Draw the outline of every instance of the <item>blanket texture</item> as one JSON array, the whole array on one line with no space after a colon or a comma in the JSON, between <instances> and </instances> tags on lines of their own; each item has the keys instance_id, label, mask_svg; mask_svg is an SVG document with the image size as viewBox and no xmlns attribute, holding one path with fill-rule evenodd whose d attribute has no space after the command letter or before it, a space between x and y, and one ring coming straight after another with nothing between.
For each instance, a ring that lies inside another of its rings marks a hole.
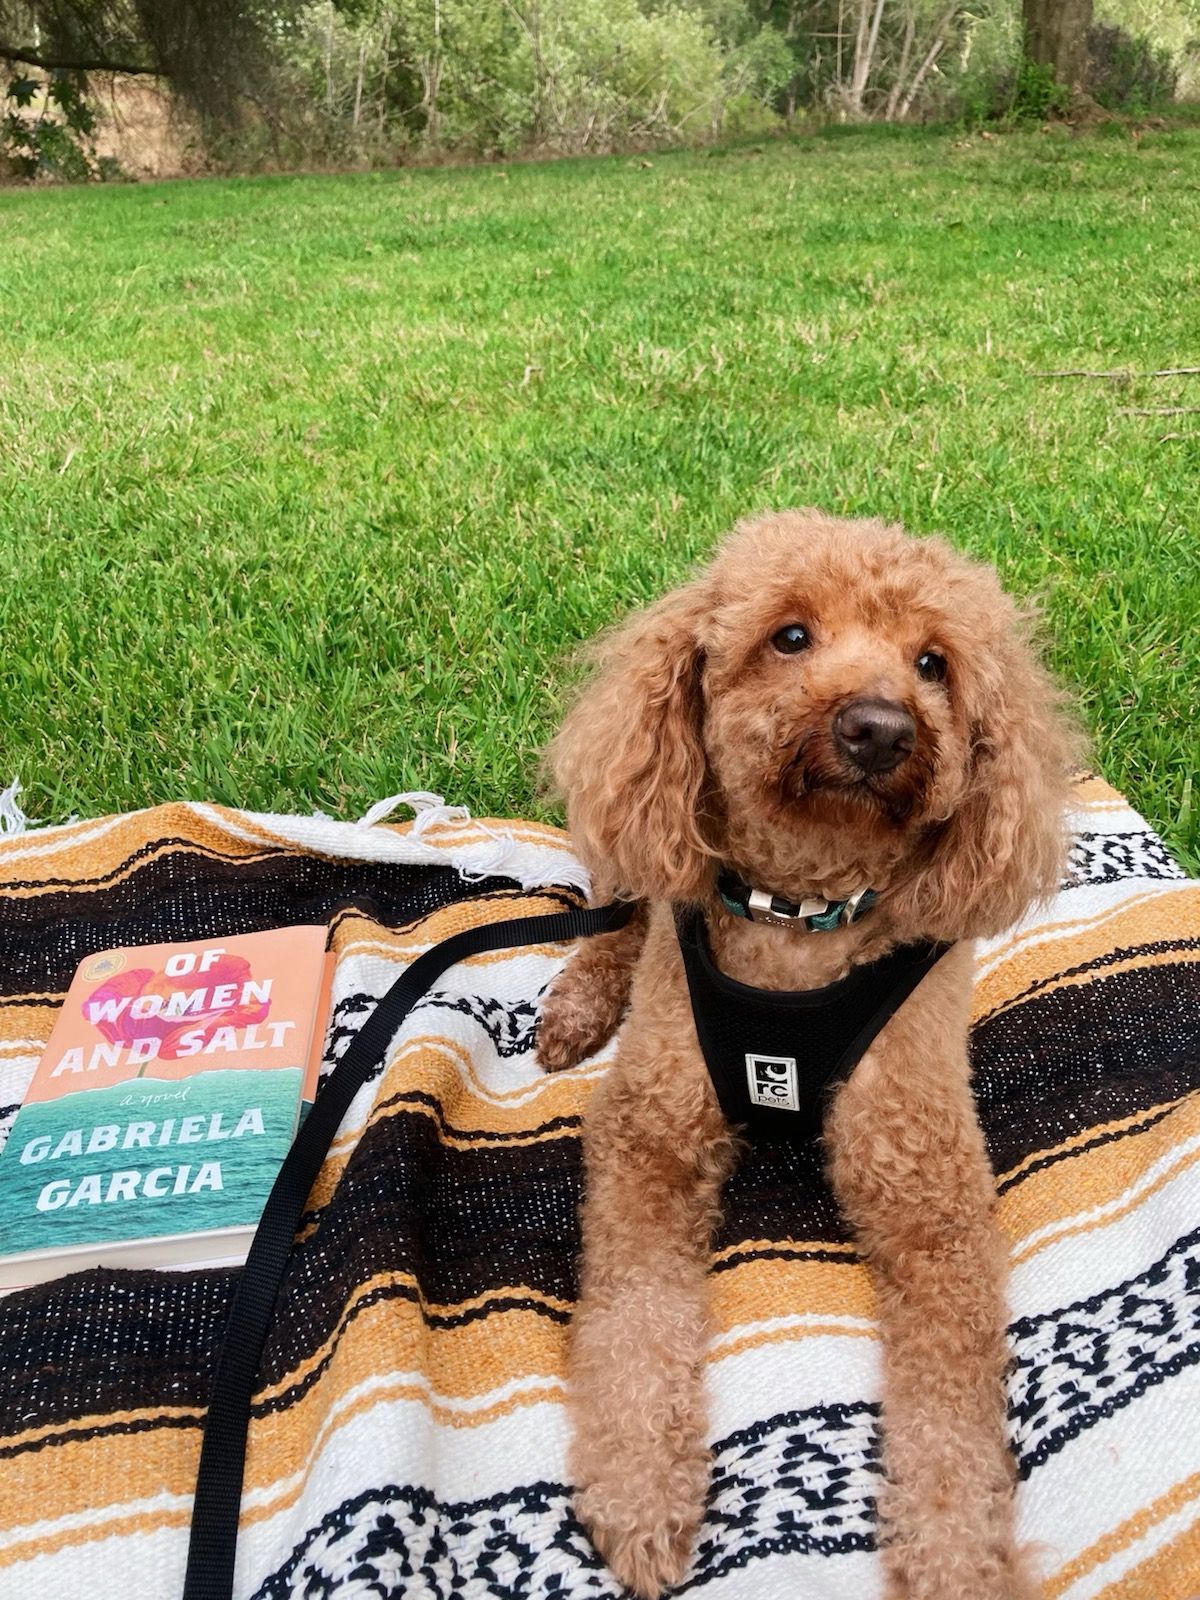
<instances>
[{"instance_id":1,"label":"blanket texture","mask_svg":"<svg viewBox=\"0 0 1200 1600\"><path fill-rule=\"evenodd\" d=\"M540 948L479 957L451 970L409 1017L384 1066L353 1103L309 1202L267 1346L252 1418L236 1588L238 1600L614 1597L618 1589L571 1515L565 1479L564 1359L575 1284L581 1115L610 1052L555 1079L538 1075L531 1047L538 1002L566 952ZM1019 1531L1035 1544L1047 1600L1183 1600L1200 1590L1200 886L1186 880L1142 820L1103 783L1086 781L1076 793L1071 877L1050 909L980 949L973 1043L978 1099L997 1175L999 1219L1013 1246L1011 1427L1020 1464ZM577 904L585 881L561 833L529 822L479 823L417 795L418 820L401 826L260 815L182 804L0 840L0 1103L8 1129L77 961L99 949L327 920L338 960L328 1066L402 967L429 945L469 925ZM879 1355L869 1283L822 1178L816 1151L783 1144L754 1150L732 1180L712 1260L711 1394L715 1471L708 1516L687 1588L735 1599L875 1600L881 1591L871 1509L878 1480ZM236 1273L94 1271L0 1299L0 1598L172 1600L181 1590L190 1503L210 1375Z\"/></svg>"}]
</instances>

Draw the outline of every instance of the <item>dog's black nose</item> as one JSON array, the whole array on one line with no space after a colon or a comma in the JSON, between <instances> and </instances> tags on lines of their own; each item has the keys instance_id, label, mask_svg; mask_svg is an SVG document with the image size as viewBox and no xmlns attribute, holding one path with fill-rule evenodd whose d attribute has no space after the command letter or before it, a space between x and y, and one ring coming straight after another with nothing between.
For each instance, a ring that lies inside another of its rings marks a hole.
<instances>
[{"instance_id":1,"label":"dog's black nose","mask_svg":"<svg viewBox=\"0 0 1200 1600\"><path fill-rule=\"evenodd\" d=\"M916 738L916 723L904 706L886 700L862 698L845 705L834 718L833 731L837 748L865 772L876 773L890 771L902 763L913 751Z\"/></svg>"}]
</instances>

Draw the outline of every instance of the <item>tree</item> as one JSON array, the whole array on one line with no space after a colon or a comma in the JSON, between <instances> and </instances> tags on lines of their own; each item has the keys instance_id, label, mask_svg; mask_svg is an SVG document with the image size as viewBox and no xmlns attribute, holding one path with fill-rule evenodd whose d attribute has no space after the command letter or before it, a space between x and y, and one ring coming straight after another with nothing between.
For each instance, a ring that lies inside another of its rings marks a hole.
<instances>
[{"instance_id":1,"label":"tree","mask_svg":"<svg viewBox=\"0 0 1200 1600\"><path fill-rule=\"evenodd\" d=\"M1058 82L1073 93L1086 93L1089 81L1088 37L1093 18L1093 0L1023 0L1024 51L1026 59L1037 67L1048 70Z\"/></svg>"},{"instance_id":2,"label":"tree","mask_svg":"<svg viewBox=\"0 0 1200 1600\"><path fill-rule=\"evenodd\" d=\"M148 74L164 78L204 122L215 124L232 121L243 96L253 95L272 56L271 41L280 21L266 0L0 0L0 61L53 74L85 75L91 73Z\"/></svg>"}]
</instances>

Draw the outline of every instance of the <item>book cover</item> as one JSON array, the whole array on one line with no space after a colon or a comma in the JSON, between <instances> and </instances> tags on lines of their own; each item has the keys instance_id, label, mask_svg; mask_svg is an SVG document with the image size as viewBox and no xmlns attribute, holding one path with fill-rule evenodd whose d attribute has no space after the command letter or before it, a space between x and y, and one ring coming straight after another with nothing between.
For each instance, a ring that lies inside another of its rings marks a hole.
<instances>
[{"instance_id":1,"label":"book cover","mask_svg":"<svg viewBox=\"0 0 1200 1600\"><path fill-rule=\"evenodd\" d=\"M115 949L85 957L76 974L0 1158L0 1286L29 1284L95 1265L159 1266L243 1258L302 1111L316 1092L332 973L324 926L304 926L188 943Z\"/></svg>"}]
</instances>

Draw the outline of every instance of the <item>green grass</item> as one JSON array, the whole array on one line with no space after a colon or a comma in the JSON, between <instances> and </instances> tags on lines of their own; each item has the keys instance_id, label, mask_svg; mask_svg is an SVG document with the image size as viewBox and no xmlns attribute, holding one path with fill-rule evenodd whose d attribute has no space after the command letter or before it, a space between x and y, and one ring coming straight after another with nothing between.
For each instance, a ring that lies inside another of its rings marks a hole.
<instances>
[{"instance_id":1,"label":"green grass","mask_svg":"<svg viewBox=\"0 0 1200 1600\"><path fill-rule=\"evenodd\" d=\"M1200 363L1200 131L1021 134L989 142L928 133L858 133L718 152L510 167L0 194L0 781L19 773L28 811L48 821L182 797L356 816L383 793L435 789L484 813L535 813L535 752L555 720L569 647L682 576L738 514L802 502L902 519L996 562L1011 588L1043 598L1055 667L1077 690L1103 772L1149 816L1189 867L1200 867L1200 813L1192 780L1200 744L1200 416L1122 416L1120 407L1200 405L1200 379L1042 380L1033 371L1064 367L1149 369Z\"/></svg>"}]
</instances>

